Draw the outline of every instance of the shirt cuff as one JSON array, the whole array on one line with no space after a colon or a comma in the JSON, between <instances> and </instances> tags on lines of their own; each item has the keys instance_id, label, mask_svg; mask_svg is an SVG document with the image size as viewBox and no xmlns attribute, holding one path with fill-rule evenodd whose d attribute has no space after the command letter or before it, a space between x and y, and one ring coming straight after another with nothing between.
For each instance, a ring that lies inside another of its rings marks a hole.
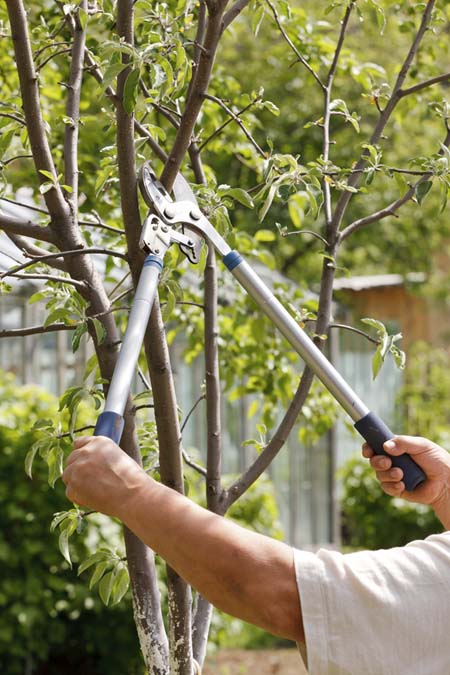
<instances>
[{"instance_id":1,"label":"shirt cuff","mask_svg":"<svg viewBox=\"0 0 450 675\"><path fill-rule=\"evenodd\" d=\"M321 560L313 553L294 549L294 558L296 578L300 599L306 645L308 671L310 675L318 675L326 672L329 663L327 646L328 642L328 633L326 603L323 591L323 566Z\"/></svg>"}]
</instances>

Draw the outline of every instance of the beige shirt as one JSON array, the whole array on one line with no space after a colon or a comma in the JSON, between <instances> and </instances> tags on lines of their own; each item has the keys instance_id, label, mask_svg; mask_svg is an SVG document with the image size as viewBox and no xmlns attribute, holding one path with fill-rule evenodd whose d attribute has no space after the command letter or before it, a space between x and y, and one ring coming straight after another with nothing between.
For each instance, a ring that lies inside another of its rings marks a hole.
<instances>
[{"instance_id":1,"label":"beige shirt","mask_svg":"<svg viewBox=\"0 0 450 675\"><path fill-rule=\"evenodd\" d=\"M309 675L450 675L450 531L413 542L404 547L375 551L364 551L344 555L337 552L323 549L316 554L295 550L295 563L305 631Z\"/></svg>"}]
</instances>

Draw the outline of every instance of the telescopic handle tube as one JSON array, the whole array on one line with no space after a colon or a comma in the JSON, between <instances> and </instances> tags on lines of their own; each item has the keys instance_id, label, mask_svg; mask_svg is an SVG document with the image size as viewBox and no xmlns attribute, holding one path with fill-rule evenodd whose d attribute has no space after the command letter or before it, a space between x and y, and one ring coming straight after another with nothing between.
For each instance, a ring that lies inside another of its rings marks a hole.
<instances>
[{"instance_id":1,"label":"telescopic handle tube","mask_svg":"<svg viewBox=\"0 0 450 675\"><path fill-rule=\"evenodd\" d=\"M372 448L376 454L387 454L383 449L383 443L395 436L375 414L369 410L339 373L297 323L250 266L236 251L232 251L223 257L223 261L232 274L272 321L297 352L349 415L355 423L355 427ZM426 479L425 474L409 455L405 454L399 457L391 457L392 464L403 469L403 480L407 490L413 490Z\"/></svg>"},{"instance_id":2,"label":"telescopic handle tube","mask_svg":"<svg viewBox=\"0 0 450 675\"><path fill-rule=\"evenodd\" d=\"M157 291L159 275L163 266L163 262L161 258L155 255L148 255L144 263L136 290L130 314L126 331L108 391L104 411L99 415L95 429L94 434L106 436L119 443L123 429L123 416L129 391L136 366L155 297Z\"/></svg>"}]
</instances>

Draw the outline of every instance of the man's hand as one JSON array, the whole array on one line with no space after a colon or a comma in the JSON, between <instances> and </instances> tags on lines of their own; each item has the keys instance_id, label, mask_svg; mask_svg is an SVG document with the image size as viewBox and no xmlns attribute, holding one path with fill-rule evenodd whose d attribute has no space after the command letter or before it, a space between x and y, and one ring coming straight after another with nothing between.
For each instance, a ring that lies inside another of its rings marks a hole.
<instances>
[{"instance_id":1,"label":"man's hand","mask_svg":"<svg viewBox=\"0 0 450 675\"><path fill-rule=\"evenodd\" d=\"M66 485L66 494L69 500L76 503L112 516L121 517L131 496L136 495L136 491L151 480L137 463L124 452L112 441L105 437L83 437L76 440L74 444L74 449L67 459L66 466L62 479Z\"/></svg>"},{"instance_id":2,"label":"man's hand","mask_svg":"<svg viewBox=\"0 0 450 675\"><path fill-rule=\"evenodd\" d=\"M428 439L408 436L397 436L384 444L384 450L392 456L408 453L425 472L427 480L412 492L406 491L403 480L403 471L397 467L393 467L391 458L383 455L375 455L372 450L367 444L363 445L363 457L370 458L370 462L385 493L391 496L400 496L405 499L412 502L431 505L439 518L446 528L450 530L450 456L448 452Z\"/></svg>"}]
</instances>

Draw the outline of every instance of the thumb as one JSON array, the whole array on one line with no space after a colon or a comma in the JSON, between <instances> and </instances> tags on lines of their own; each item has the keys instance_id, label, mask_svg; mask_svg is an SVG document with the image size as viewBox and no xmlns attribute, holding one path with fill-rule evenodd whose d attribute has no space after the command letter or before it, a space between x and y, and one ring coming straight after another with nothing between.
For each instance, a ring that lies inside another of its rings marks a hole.
<instances>
[{"instance_id":1,"label":"thumb","mask_svg":"<svg viewBox=\"0 0 450 675\"><path fill-rule=\"evenodd\" d=\"M436 446L433 442L425 438L402 435L401 436L397 436L385 442L383 446L384 450L389 454L395 456L405 453L412 455L419 455L432 449Z\"/></svg>"}]
</instances>

